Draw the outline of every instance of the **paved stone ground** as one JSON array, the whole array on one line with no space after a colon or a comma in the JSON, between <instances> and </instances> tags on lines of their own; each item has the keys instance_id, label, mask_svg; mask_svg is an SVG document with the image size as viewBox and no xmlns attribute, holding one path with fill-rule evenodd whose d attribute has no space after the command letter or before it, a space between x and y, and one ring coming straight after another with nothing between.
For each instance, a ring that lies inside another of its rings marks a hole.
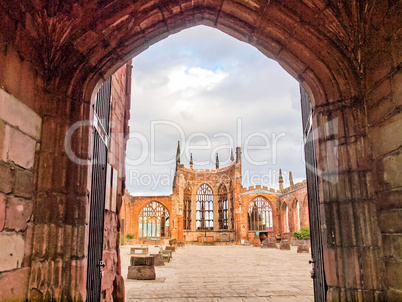
<instances>
[{"instance_id":1,"label":"paved stone ground","mask_svg":"<svg viewBox=\"0 0 402 302\"><path fill-rule=\"evenodd\" d=\"M173 255L172 261L164 266L156 267L156 280L144 281L125 279L126 293L126 301L132 302L137 301L173 301L177 302L192 301L251 301L313 301L313 285L310 276L311 265L307 264L311 254L297 254L294 246L289 252L277 249L264 249L247 246L187 246L183 248L179 248ZM121 246L123 275L126 279L130 256L130 246ZM158 248L150 246L150 253L157 252Z\"/></svg>"}]
</instances>

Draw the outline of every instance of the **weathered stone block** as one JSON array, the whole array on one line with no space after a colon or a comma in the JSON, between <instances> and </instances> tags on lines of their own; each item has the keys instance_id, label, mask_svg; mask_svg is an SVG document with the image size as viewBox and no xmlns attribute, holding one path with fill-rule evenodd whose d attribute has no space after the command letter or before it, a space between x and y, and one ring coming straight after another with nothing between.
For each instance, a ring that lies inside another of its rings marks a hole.
<instances>
[{"instance_id":1,"label":"weathered stone block","mask_svg":"<svg viewBox=\"0 0 402 302\"><path fill-rule=\"evenodd\" d=\"M16 164L22 167L27 169L31 169L33 165L35 153L36 141L27 135L7 125L6 126L6 142L4 146L3 158L12 161Z\"/></svg>"},{"instance_id":2,"label":"weathered stone block","mask_svg":"<svg viewBox=\"0 0 402 302\"><path fill-rule=\"evenodd\" d=\"M148 254L149 250L148 247L134 247L130 249L130 254L144 254L144 255Z\"/></svg>"},{"instance_id":3,"label":"weathered stone block","mask_svg":"<svg viewBox=\"0 0 402 302\"><path fill-rule=\"evenodd\" d=\"M290 250L291 248L291 247L288 241L286 240L282 240L279 247L280 250Z\"/></svg>"},{"instance_id":4,"label":"weathered stone block","mask_svg":"<svg viewBox=\"0 0 402 302\"><path fill-rule=\"evenodd\" d=\"M393 233L401 233L402 231L402 210L393 210L389 211L384 211L380 212L379 217L379 226L382 232Z\"/></svg>"},{"instance_id":5,"label":"weathered stone block","mask_svg":"<svg viewBox=\"0 0 402 302\"><path fill-rule=\"evenodd\" d=\"M15 269L21 267L24 256L24 244L25 242L22 234L18 234L14 232L0 232L0 271L5 271Z\"/></svg>"},{"instance_id":6,"label":"weathered stone block","mask_svg":"<svg viewBox=\"0 0 402 302\"><path fill-rule=\"evenodd\" d=\"M275 249L277 248L277 244L275 243L270 242L266 242L264 243L263 241L263 245L262 243L261 248L275 248Z\"/></svg>"},{"instance_id":7,"label":"weathered stone block","mask_svg":"<svg viewBox=\"0 0 402 302\"><path fill-rule=\"evenodd\" d=\"M31 198L33 193L34 177L33 173L30 171L19 168L16 168L15 173L15 182L14 195L18 197L29 198Z\"/></svg>"},{"instance_id":8,"label":"weathered stone block","mask_svg":"<svg viewBox=\"0 0 402 302\"><path fill-rule=\"evenodd\" d=\"M309 253L309 246L306 244L301 244L297 246L297 253Z\"/></svg>"},{"instance_id":9,"label":"weathered stone block","mask_svg":"<svg viewBox=\"0 0 402 302\"><path fill-rule=\"evenodd\" d=\"M26 301L28 297L27 297L30 268L24 268L9 272L5 272L0 274L0 301Z\"/></svg>"},{"instance_id":10,"label":"weathered stone block","mask_svg":"<svg viewBox=\"0 0 402 302\"><path fill-rule=\"evenodd\" d=\"M169 250L173 252L175 252L176 248L177 247L171 246L166 246L165 250L169 251Z\"/></svg>"},{"instance_id":11,"label":"weathered stone block","mask_svg":"<svg viewBox=\"0 0 402 302\"><path fill-rule=\"evenodd\" d=\"M5 136L5 125L4 121L0 119L0 159L3 159L4 150Z\"/></svg>"},{"instance_id":12,"label":"weathered stone block","mask_svg":"<svg viewBox=\"0 0 402 302\"><path fill-rule=\"evenodd\" d=\"M31 201L20 198L12 197L8 197L6 204L6 214L5 227L9 229L13 229L17 231L25 230L27 226L27 222L29 221L33 209L33 205Z\"/></svg>"},{"instance_id":13,"label":"weathered stone block","mask_svg":"<svg viewBox=\"0 0 402 302\"><path fill-rule=\"evenodd\" d=\"M14 184L14 173L9 165L5 163L0 162L0 192L7 194L11 192L12 192Z\"/></svg>"},{"instance_id":14,"label":"weathered stone block","mask_svg":"<svg viewBox=\"0 0 402 302\"><path fill-rule=\"evenodd\" d=\"M156 278L155 268L152 266L129 266L128 269L127 279L144 280L155 280Z\"/></svg>"},{"instance_id":15,"label":"weathered stone block","mask_svg":"<svg viewBox=\"0 0 402 302\"><path fill-rule=\"evenodd\" d=\"M400 261L396 260L386 260L385 262L386 274L387 282L388 286L395 289L399 289L402 288L402 264Z\"/></svg>"},{"instance_id":16,"label":"weathered stone block","mask_svg":"<svg viewBox=\"0 0 402 302\"><path fill-rule=\"evenodd\" d=\"M385 122L378 126L371 128L370 131L374 158L382 155L397 149L400 145L399 143L402 139L402 132L398 130L402 128L402 113L398 113L385 121Z\"/></svg>"},{"instance_id":17,"label":"weathered stone block","mask_svg":"<svg viewBox=\"0 0 402 302\"><path fill-rule=\"evenodd\" d=\"M154 266L163 266L164 264L163 255L161 254L150 254L154 259Z\"/></svg>"},{"instance_id":18,"label":"weathered stone block","mask_svg":"<svg viewBox=\"0 0 402 302\"><path fill-rule=\"evenodd\" d=\"M18 127L22 131L38 140L40 139L41 129L41 118L33 111L30 108L2 89L0 89L0 118L12 125Z\"/></svg>"},{"instance_id":19,"label":"weathered stone block","mask_svg":"<svg viewBox=\"0 0 402 302\"><path fill-rule=\"evenodd\" d=\"M0 193L0 233L3 230L5 222L5 213L6 199L5 195Z\"/></svg>"},{"instance_id":20,"label":"weathered stone block","mask_svg":"<svg viewBox=\"0 0 402 302\"><path fill-rule=\"evenodd\" d=\"M152 256L131 256L130 263L131 266L154 266L154 257Z\"/></svg>"},{"instance_id":21,"label":"weathered stone block","mask_svg":"<svg viewBox=\"0 0 402 302\"><path fill-rule=\"evenodd\" d=\"M384 180L393 188L399 187L402 181L402 176L401 172L402 168L402 153L397 153L399 154L394 154L387 156L383 159L384 169L385 173L384 174Z\"/></svg>"}]
</instances>

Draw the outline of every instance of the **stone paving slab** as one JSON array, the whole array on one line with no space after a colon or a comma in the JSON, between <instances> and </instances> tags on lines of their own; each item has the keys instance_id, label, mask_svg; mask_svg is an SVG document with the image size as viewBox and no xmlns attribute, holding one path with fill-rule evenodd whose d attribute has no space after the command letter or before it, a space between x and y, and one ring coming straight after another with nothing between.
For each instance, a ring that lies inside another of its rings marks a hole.
<instances>
[{"instance_id":1,"label":"stone paving slab","mask_svg":"<svg viewBox=\"0 0 402 302\"><path fill-rule=\"evenodd\" d=\"M265 249L248 246L197 246L187 245L186 247L177 249L170 263L156 267L156 280L126 280L130 256L130 246L121 246L122 266L122 274L125 279L126 295L126 301L131 302L159 301L164 302L182 302L186 301L197 302L207 301L228 302L246 301L250 302L271 301L314 301L313 294L313 285L310 275L311 266L308 262L311 254L297 254L294 246L291 250ZM159 252L159 247L150 246L149 253L155 253Z\"/></svg>"}]
</instances>

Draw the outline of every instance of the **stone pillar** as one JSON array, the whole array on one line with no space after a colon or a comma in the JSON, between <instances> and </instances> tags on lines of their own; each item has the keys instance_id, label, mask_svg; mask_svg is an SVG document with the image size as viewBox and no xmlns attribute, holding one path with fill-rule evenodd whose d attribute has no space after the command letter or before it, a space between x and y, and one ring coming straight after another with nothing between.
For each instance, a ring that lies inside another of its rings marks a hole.
<instances>
[{"instance_id":1,"label":"stone pillar","mask_svg":"<svg viewBox=\"0 0 402 302\"><path fill-rule=\"evenodd\" d=\"M29 287L30 299L39 296L49 300L86 300L87 253L88 239L89 205L88 195L90 190L90 166L76 163L70 159L64 144L64 140L70 126L76 122L89 119L90 113L90 104L81 100L75 101L48 92L41 103L41 112L43 116L42 142L39 154L39 160L37 190L37 200L33 230L32 266ZM78 127L67 144L74 155L82 159L89 159L90 132L88 127Z\"/></svg>"},{"instance_id":2,"label":"stone pillar","mask_svg":"<svg viewBox=\"0 0 402 302\"><path fill-rule=\"evenodd\" d=\"M368 143L365 125L365 110L362 100L358 98L353 98L315 107L313 112L315 143L319 181L320 216L323 239L323 251L326 280L328 287L327 299L330 301L345 300L378 300L384 283L381 278L382 260L381 240L378 225L376 208L373 191L372 161L368 152Z\"/></svg>"}]
</instances>

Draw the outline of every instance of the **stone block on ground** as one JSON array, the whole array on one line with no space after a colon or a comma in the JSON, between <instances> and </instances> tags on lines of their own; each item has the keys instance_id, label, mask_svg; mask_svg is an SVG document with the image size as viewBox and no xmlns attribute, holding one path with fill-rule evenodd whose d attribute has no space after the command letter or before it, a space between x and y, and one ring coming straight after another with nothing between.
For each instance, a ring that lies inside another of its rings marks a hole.
<instances>
[{"instance_id":1,"label":"stone block on ground","mask_svg":"<svg viewBox=\"0 0 402 302\"><path fill-rule=\"evenodd\" d=\"M177 244L177 240L176 239L173 239L169 240L169 245L172 246L176 246Z\"/></svg>"},{"instance_id":2,"label":"stone block on ground","mask_svg":"<svg viewBox=\"0 0 402 302\"><path fill-rule=\"evenodd\" d=\"M280 250L290 250L291 248L291 247L288 241L286 240L282 240L279 246Z\"/></svg>"},{"instance_id":3,"label":"stone block on ground","mask_svg":"<svg viewBox=\"0 0 402 302\"><path fill-rule=\"evenodd\" d=\"M176 248L173 246L166 246L165 250L169 251L169 250L173 252L175 252Z\"/></svg>"},{"instance_id":4,"label":"stone block on ground","mask_svg":"<svg viewBox=\"0 0 402 302\"><path fill-rule=\"evenodd\" d=\"M276 237L274 236L269 236L269 238L267 238L268 242L273 243L277 243Z\"/></svg>"},{"instance_id":5,"label":"stone block on ground","mask_svg":"<svg viewBox=\"0 0 402 302\"><path fill-rule=\"evenodd\" d=\"M154 257L152 256L148 256L139 255L135 256L131 256L130 263L131 266L154 266Z\"/></svg>"},{"instance_id":6,"label":"stone block on ground","mask_svg":"<svg viewBox=\"0 0 402 302\"><path fill-rule=\"evenodd\" d=\"M127 279L142 280L154 280L156 279L156 275L154 266L128 266L128 270Z\"/></svg>"},{"instance_id":7,"label":"stone block on ground","mask_svg":"<svg viewBox=\"0 0 402 302\"><path fill-rule=\"evenodd\" d=\"M309 253L309 246L306 244L301 244L297 246L297 253Z\"/></svg>"},{"instance_id":8,"label":"stone block on ground","mask_svg":"<svg viewBox=\"0 0 402 302\"><path fill-rule=\"evenodd\" d=\"M185 245L185 243L183 242L177 242L177 247L184 247Z\"/></svg>"},{"instance_id":9,"label":"stone block on ground","mask_svg":"<svg viewBox=\"0 0 402 302\"><path fill-rule=\"evenodd\" d=\"M149 248L147 247L132 247L130 250L130 254L140 254L147 255L149 251Z\"/></svg>"},{"instance_id":10,"label":"stone block on ground","mask_svg":"<svg viewBox=\"0 0 402 302\"><path fill-rule=\"evenodd\" d=\"M171 255L171 251L160 251L159 254L161 254L164 262L168 262L169 264L171 257L172 259Z\"/></svg>"},{"instance_id":11,"label":"stone block on ground","mask_svg":"<svg viewBox=\"0 0 402 302\"><path fill-rule=\"evenodd\" d=\"M261 245L261 248L274 248L276 249L277 247L276 242L270 242L268 238L264 240Z\"/></svg>"},{"instance_id":12,"label":"stone block on ground","mask_svg":"<svg viewBox=\"0 0 402 302\"><path fill-rule=\"evenodd\" d=\"M161 254L150 254L154 259L154 266L163 266L164 264L163 255Z\"/></svg>"}]
</instances>

